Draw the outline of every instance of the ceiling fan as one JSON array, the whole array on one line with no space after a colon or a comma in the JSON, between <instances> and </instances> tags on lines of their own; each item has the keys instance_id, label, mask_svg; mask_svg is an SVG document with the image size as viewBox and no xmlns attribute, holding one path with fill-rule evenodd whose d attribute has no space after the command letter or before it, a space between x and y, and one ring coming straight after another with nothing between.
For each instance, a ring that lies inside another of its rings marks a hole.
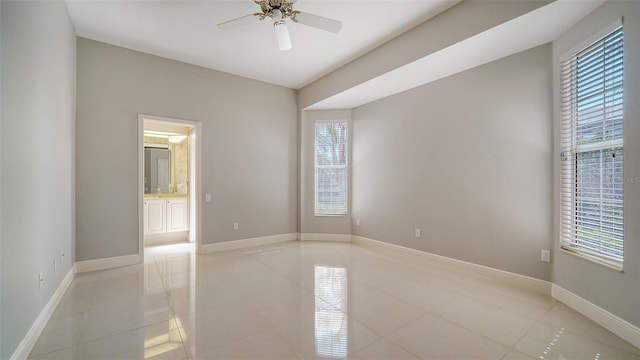
<instances>
[{"instance_id":1,"label":"ceiling fan","mask_svg":"<svg viewBox=\"0 0 640 360\"><path fill-rule=\"evenodd\" d=\"M268 17L272 20L278 44L280 51L288 50L292 48L291 40L285 19L288 18L295 22L330 32L337 33L341 30L342 22L316 15L298 11L293 9L293 5L297 0L285 1L287 0L254 0L254 2L260 6L262 12L247 15L236 19L221 23L216 26L223 30L230 30L253 22L257 20L263 20Z\"/></svg>"}]
</instances>

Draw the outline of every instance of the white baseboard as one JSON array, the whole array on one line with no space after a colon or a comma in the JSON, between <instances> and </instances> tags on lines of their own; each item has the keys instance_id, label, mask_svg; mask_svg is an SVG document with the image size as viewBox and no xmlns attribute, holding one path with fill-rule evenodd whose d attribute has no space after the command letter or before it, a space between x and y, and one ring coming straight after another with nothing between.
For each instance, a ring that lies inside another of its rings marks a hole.
<instances>
[{"instance_id":1,"label":"white baseboard","mask_svg":"<svg viewBox=\"0 0 640 360\"><path fill-rule=\"evenodd\" d=\"M627 341L635 346L640 348L640 328L598 306L579 296L553 283L552 288L552 297L563 303L597 323L613 333Z\"/></svg>"},{"instance_id":2,"label":"white baseboard","mask_svg":"<svg viewBox=\"0 0 640 360\"><path fill-rule=\"evenodd\" d=\"M132 254L134 255L129 255L107 258L83 261L76 262L77 272L79 273L113 268L137 264L142 263L141 255L137 254Z\"/></svg>"},{"instance_id":3,"label":"white baseboard","mask_svg":"<svg viewBox=\"0 0 640 360\"><path fill-rule=\"evenodd\" d=\"M324 241L345 242L350 242L352 235L348 234L338 234L316 233L298 233L298 240L303 241Z\"/></svg>"},{"instance_id":4,"label":"white baseboard","mask_svg":"<svg viewBox=\"0 0 640 360\"><path fill-rule=\"evenodd\" d=\"M180 232L173 232L154 234L150 234L144 235L144 246L151 245L158 245L170 243L183 242L189 242L190 231L182 231Z\"/></svg>"},{"instance_id":5,"label":"white baseboard","mask_svg":"<svg viewBox=\"0 0 640 360\"><path fill-rule=\"evenodd\" d=\"M551 282L534 278L527 276L472 263L401 246L367 238L359 236L352 235L352 242L356 244L367 246L390 252L402 258L405 263L418 267L422 266L426 260L432 263L436 263L451 266L485 276L492 279L523 289L547 295L551 295Z\"/></svg>"},{"instance_id":6,"label":"white baseboard","mask_svg":"<svg viewBox=\"0 0 640 360\"><path fill-rule=\"evenodd\" d=\"M77 271L76 265L74 264L65 276L59 285L32 325L29 330L16 349L10 359L13 360L18 360L27 359L29 355L49 320L71 283Z\"/></svg>"},{"instance_id":7,"label":"white baseboard","mask_svg":"<svg viewBox=\"0 0 640 360\"><path fill-rule=\"evenodd\" d=\"M204 244L200 246L200 253L206 253L224 251L240 249L249 247L265 245L277 243L297 240L297 233L290 233L286 234L282 234L267 236L221 242L221 243Z\"/></svg>"}]
</instances>

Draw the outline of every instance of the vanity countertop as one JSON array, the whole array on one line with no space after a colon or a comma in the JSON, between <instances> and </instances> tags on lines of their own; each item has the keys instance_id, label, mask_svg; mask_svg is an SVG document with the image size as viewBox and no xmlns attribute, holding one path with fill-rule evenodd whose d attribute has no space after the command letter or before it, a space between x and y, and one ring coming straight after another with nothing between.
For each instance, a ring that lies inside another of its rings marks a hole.
<instances>
[{"instance_id":1,"label":"vanity countertop","mask_svg":"<svg viewBox=\"0 0 640 360\"><path fill-rule=\"evenodd\" d=\"M188 198L190 194L177 194L173 193L175 194L145 194L144 197L146 199L156 199L175 198Z\"/></svg>"}]
</instances>

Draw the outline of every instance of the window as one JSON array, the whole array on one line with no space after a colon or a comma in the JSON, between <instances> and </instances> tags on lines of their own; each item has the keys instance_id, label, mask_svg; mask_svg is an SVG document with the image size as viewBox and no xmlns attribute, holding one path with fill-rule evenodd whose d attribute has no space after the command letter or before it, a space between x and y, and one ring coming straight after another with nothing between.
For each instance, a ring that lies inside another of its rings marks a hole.
<instances>
[{"instance_id":1,"label":"window","mask_svg":"<svg viewBox=\"0 0 640 360\"><path fill-rule=\"evenodd\" d=\"M622 269L624 232L623 221L623 188L624 184L623 169L623 27L619 24L614 30L594 43L573 54L561 63L561 208L561 247L597 261Z\"/></svg>"},{"instance_id":2,"label":"window","mask_svg":"<svg viewBox=\"0 0 640 360\"><path fill-rule=\"evenodd\" d=\"M347 215L348 183L348 122L344 121L319 121L315 123L315 215Z\"/></svg>"}]
</instances>

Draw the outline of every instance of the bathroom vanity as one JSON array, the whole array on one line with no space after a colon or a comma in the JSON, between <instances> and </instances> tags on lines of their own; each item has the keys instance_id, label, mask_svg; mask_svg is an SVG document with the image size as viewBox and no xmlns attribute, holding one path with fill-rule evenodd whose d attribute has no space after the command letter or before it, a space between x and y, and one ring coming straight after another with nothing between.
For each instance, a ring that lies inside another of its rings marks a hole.
<instances>
[{"instance_id":1,"label":"bathroom vanity","mask_svg":"<svg viewBox=\"0 0 640 360\"><path fill-rule=\"evenodd\" d=\"M144 202L144 235L183 232L189 230L189 200L187 195L181 196L177 194L164 194L160 195L145 195Z\"/></svg>"}]
</instances>

